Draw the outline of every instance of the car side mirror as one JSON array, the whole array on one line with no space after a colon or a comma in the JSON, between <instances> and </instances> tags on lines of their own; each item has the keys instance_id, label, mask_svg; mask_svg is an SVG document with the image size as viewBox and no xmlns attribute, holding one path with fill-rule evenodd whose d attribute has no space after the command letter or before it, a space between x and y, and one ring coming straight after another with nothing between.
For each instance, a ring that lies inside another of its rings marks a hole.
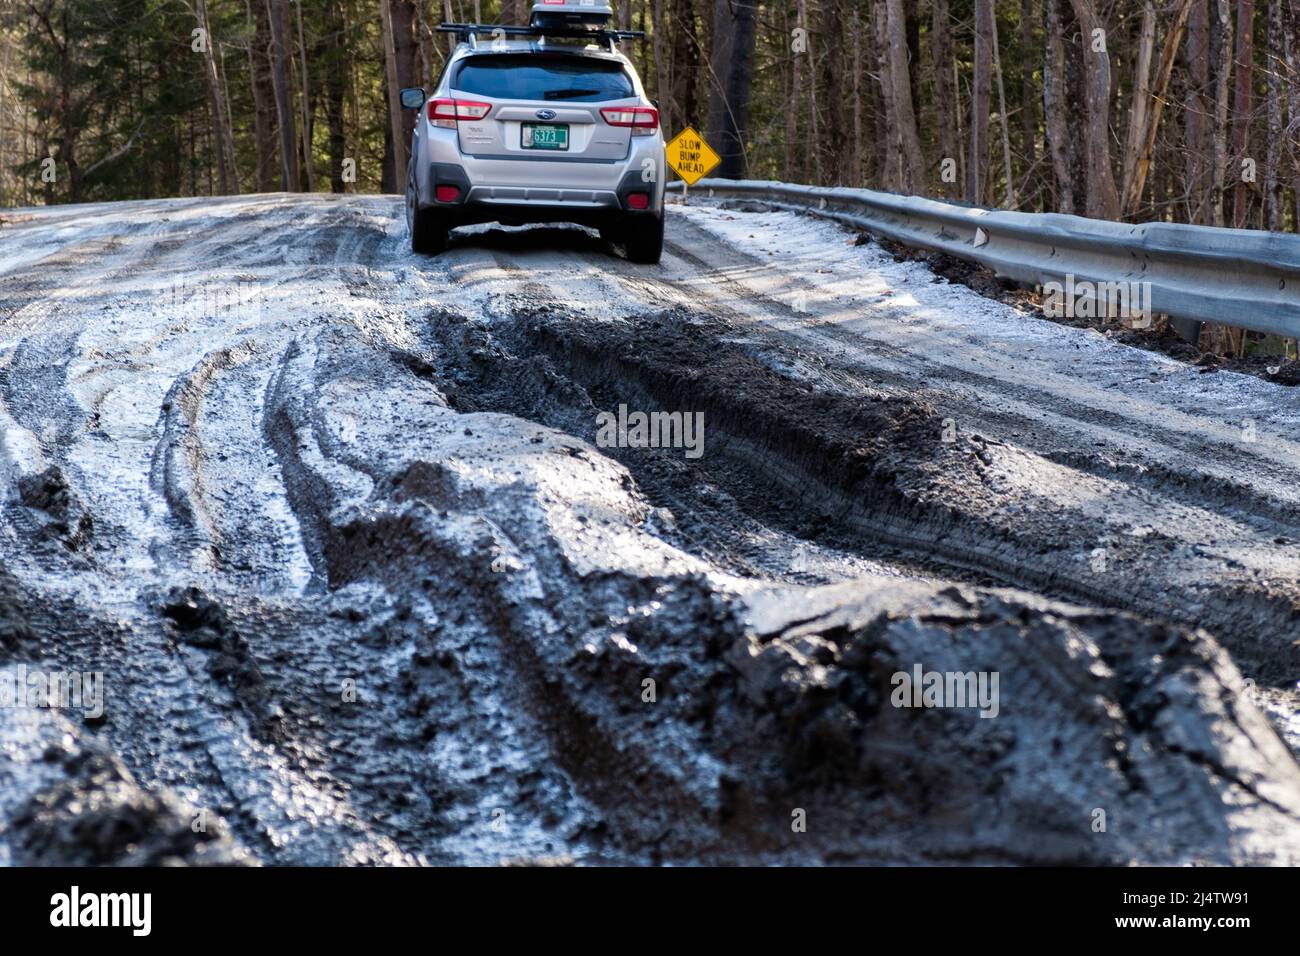
<instances>
[{"instance_id":1,"label":"car side mirror","mask_svg":"<svg viewBox=\"0 0 1300 956\"><path fill-rule=\"evenodd\" d=\"M425 101L426 94L423 88L405 88L400 91L399 98L402 107L408 109L417 109L421 107Z\"/></svg>"}]
</instances>

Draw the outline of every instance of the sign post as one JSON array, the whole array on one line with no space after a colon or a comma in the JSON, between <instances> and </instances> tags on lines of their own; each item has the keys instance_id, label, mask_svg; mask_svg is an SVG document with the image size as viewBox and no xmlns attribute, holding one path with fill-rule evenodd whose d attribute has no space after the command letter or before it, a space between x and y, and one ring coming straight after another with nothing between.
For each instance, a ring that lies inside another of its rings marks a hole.
<instances>
[{"instance_id":1,"label":"sign post","mask_svg":"<svg viewBox=\"0 0 1300 956\"><path fill-rule=\"evenodd\" d=\"M720 162L720 158L693 127L687 127L669 142L665 148L667 164L685 183L683 191L683 203L686 203L686 193L688 188L706 175Z\"/></svg>"}]
</instances>

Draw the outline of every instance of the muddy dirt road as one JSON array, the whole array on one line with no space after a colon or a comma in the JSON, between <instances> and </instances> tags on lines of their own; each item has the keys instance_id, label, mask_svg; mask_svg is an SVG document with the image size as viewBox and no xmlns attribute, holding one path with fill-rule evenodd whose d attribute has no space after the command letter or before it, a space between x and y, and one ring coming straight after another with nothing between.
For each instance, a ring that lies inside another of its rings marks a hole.
<instances>
[{"instance_id":1,"label":"muddy dirt road","mask_svg":"<svg viewBox=\"0 0 1300 956\"><path fill-rule=\"evenodd\" d=\"M1229 373L1212 374L984 299L831 225L782 213L672 206L663 265L633 266L582 229L476 227L436 260L411 255L394 198L267 196L8 211L0 218L0 704L0 838L0 863L182 861L274 864L576 862L1300 863L1300 391ZM41 706L12 698L54 675L102 676L103 706ZM677 447L638 447L638 413L681 413ZM924 696L927 674L978 676L982 703Z\"/></svg>"}]
</instances>

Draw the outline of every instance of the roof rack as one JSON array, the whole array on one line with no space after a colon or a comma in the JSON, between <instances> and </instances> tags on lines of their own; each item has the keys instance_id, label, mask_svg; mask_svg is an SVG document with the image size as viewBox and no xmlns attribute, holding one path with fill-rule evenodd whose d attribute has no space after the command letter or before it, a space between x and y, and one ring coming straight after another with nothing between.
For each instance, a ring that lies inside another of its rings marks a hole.
<instances>
[{"instance_id":1,"label":"roof rack","mask_svg":"<svg viewBox=\"0 0 1300 956\"><path fill-rule=\"evenodd\" d=\"M456 34L458 41L477 47L476 35L481 34L500 36L529 36L542 38L573 38L605 43L611 51L615 49L615 44L621 40L644 39L646 35L644 31L605 30L580 27L554 27L510 26L495 24L457 23L440 23L437 32Z\"/></svg>"}]
</instances>

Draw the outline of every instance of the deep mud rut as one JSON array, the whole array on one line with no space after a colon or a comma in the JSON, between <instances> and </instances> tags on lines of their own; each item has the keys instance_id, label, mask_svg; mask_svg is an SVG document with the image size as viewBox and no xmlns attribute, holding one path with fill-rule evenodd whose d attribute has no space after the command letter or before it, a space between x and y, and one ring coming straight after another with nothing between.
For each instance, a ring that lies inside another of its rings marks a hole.
<instances>
[{"instance_id":1,"label":"deep mud rut","mask_svg":"<svg viewBox=\"0 0 1300 956\"><path fill-rule=\"evenodd\" d=\"M0 231L0 415L5 489L0 519L0 673L103 673L104 709L0 706L0 863L712 863L717 862L1300 863L1300 642L1300 394L1256 379L1198 370L1079 331L1024 317L820 222L704 207L673 208L662 267L632 266L583 230L476 228L436 260L410 255L395 199L275 196L18 211ZM998 675L996 717L971 708L894 707L893 674L922 670ZM598 416L619 409L703 415L700 449L607 446Z\"/></svg>"}]
</instances>

